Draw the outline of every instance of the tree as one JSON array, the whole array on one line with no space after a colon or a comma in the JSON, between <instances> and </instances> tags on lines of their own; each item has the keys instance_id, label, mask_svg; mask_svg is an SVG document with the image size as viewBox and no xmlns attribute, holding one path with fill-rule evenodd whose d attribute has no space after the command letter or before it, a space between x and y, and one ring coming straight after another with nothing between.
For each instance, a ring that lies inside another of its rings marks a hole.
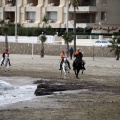
<instances>
[{"instance_id":1,"label":"tree","mask_svg":"<svg viewBox=\"0 0 120 120\"><path fill-rule=\"evenodd\" d=\"M116 60L119 60L120 50L120 37L115 37L109 42L113 45L107 47L109 47L113 48L109 51L112 52L110 51L115 51Z\"/></svg>"},{"instance_id":2,"label":"tree","mask_svg":"<svg viewBox=\"0 0 120 120\"><path fill-rule=\"evenodd\" d=\"M71 4L74 8L74 26L73 30L74 34L74 51L76 51L76 9L78 9L78 7L81 3L83 0L70 0L70 2L69 6L71 6Z\"/></svg>"},{"instance_id":3,"label":"tree","mask_svg":"<svg viewBox=\"0 0 120 120\"><path fill-rule=\"evenodd\" d=\"M2 29L2 31L5 36L5 49L8 49L8 39L7 35L9 34L9 30L8 26L4 26Z\"/></svg>"},{"instance_id":4,"label":"tree","mask_svg":"<svg viewBox=\"0 0 120 120\"><path fill-rule=\"evenodd\" d=\"M9 28L5 23L3 19L2 21L1 19L0 24L2 28L2 32L5 36L5 49L8 49L8 40L7 36L9 33Z\"/></svg>"},{"instance_id":5,"label":"tree","mask_svg":"<svg viewBox=\"0 0 120 120\"><path fill-rule=\"evenodd\" d=\"M43 34L39 36L39 40L41 41L42 48L41 46L41 57L44 57L44 42L45 42L47 38L45 34L44 36Z\"/></svg>"},{"instance_id":6,"label":"tree","mask_svg":"<svg viewBox=\"0 0 120 120\"><path fill-rule=\"evenodd\" d=\"M46 15L45 14L42 20L43 22L47 23L48 21L48 19Z\"/></svg>"},{"instance_id":7,"label":"tree","mask_svg":"<svg viewBox=\"0 0 120 120\"><path fill-rule=\"evenodd\" d=\"M69 56L69 43L71 43L73 39L72 33L68 32L69 33L64 33L64 35L62 37L64 40L67 46L67 56Z\"/></svg>"},{"instance_id":8,"label":"tree","mask_svg":"<svg viewBox=\"0 0 120 120\"><path fill-rule=\"evenodd\" d=\"M3 27L5 23L4 20L0 20L0 24L2 28Z\"/></svg>"}]
</instances>

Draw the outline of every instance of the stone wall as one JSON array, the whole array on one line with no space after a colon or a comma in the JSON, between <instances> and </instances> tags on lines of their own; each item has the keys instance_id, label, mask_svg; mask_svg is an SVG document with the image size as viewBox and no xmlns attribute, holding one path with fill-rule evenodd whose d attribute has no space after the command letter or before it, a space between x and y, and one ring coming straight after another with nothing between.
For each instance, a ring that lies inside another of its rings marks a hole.
<instances>
[{"instance_id":1,"label":"stone wall","mask_svg":"<svg viewBox=\"0 0 120 120\"><path fill-rule=\"evenodd\" d=\"M96 57L114 57L114 52L110 52L110 50L111 48L104 47L100 47L86 46L76 46L80 48L80 49L83 53L85 57L92 57L94 55ZM9 43L9 50L10 54L32 54L32 44L30 43ZM62 50L66 51L66 46L64 45L56 45L44 44L45 51L45 55L59 55L61 51L64 51ZM33 44L33 54L38 55L40 55L41 48L41 44ZM0 53L1 53L5 50L5 46L4 42L0 42Z\"/></svg>"}]
</instances>

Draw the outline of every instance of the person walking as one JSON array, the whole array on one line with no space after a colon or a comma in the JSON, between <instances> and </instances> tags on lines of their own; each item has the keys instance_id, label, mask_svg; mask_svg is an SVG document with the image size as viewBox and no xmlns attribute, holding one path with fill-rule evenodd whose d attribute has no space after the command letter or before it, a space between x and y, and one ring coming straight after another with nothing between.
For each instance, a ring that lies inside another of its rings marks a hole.
<instances>
[{"instance_id":1,"label":"person walking","mask_svg":"<svg viewBox=\"0 0 120 120\"><path fill-rule=\"evenodd\" d=\"M74 51L72 47L69 49L70 57L71 61L73 56Z\"/></svg>"}]
</instances>

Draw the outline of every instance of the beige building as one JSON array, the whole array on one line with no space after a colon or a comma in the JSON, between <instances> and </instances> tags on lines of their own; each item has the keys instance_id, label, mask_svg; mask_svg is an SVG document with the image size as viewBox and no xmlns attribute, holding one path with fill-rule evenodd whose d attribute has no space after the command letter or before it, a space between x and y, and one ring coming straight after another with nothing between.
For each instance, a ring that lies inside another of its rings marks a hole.
<instances>
[{"instance_id":1,"label":"beige building","mask_svg":"<svg viewBox=\"0 0 120 120\"><path fill-rule=\"evenodd\" d=\"M22 26L27 27L45 27L50 25L53 28L66 28L67 25L68 27L69 28L73 28L74 18L74 10L72 6L69 7L67 12L67 1L70 1L68 0L17 0L17 23L20 23ZM84 28L87 27L91 27L93 28L92 32L107 33L117 32L120 31L120 9L119 4L120 6L120 0L82 0L82 1L77 10L76 16L77 16L76 24L76 28L80 27ZM0 0L0 19L10 23L16 23L16 0ZM46 15L47 19L47 22L43 21L43 19ZM69 13L68 19L66 18L67 14L68 13ZM69 20L68 21L68 22L65 21Z\"/></svg>"}]
</instances>

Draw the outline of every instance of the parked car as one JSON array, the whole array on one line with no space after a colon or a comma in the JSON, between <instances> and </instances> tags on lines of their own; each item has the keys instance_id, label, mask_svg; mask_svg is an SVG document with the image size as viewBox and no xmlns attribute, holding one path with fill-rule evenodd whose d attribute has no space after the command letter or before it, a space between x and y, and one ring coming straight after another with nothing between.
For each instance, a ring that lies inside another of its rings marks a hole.
<instances>
[{"instance_id":1,"label":"parked car","mask_svg":"<svg viewBox=\"0 0 120 120\"><path fill-rule=\"evenodd\" d=\"M95 40L94 46L100 46L107 47L111 45L111 43L109 41L105 40L97 40L96 42Z\"/></svg>"}]
</instances>

